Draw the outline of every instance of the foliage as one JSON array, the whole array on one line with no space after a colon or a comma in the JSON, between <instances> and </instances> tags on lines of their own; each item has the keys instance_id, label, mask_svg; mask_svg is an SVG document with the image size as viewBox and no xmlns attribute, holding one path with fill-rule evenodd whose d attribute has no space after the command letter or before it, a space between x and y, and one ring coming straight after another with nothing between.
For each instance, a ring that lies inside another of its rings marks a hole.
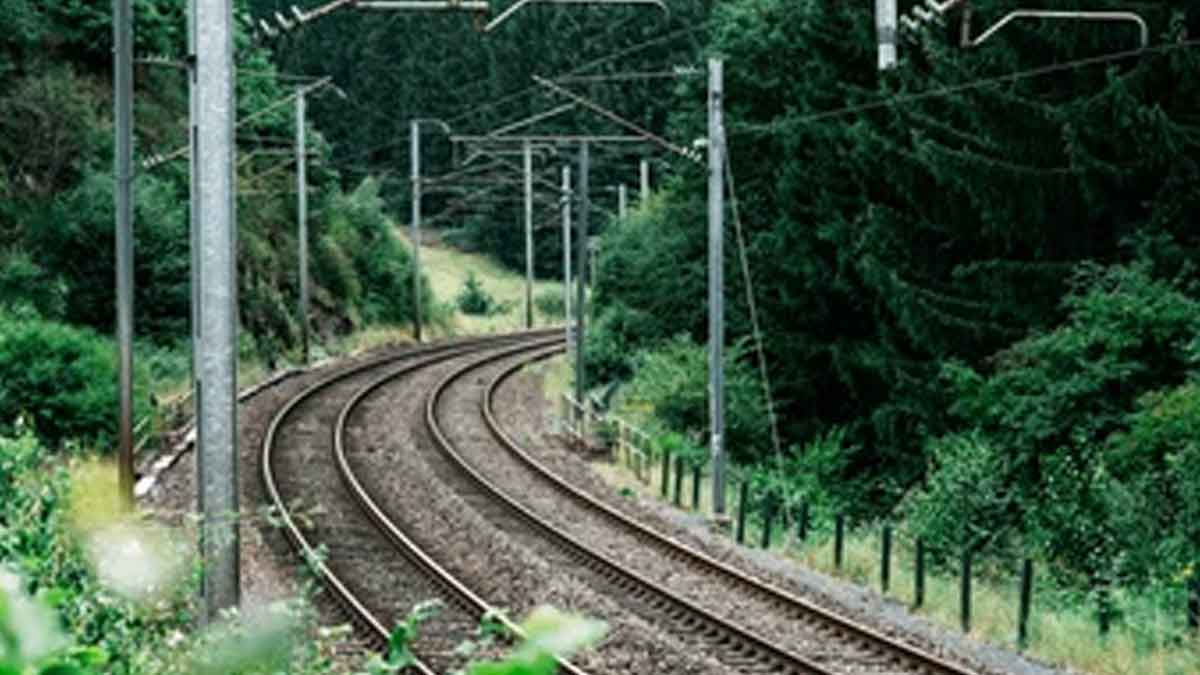
<instances>
[{"instance_id":1,"label":"foliage","mask_svg":"<svg viewBox=\"0 0 1200 675\"><path fill-rule=\"evenodd\" d=\"M679 336L668 341L659 348L640 355L635 374L624 392L624 406L643 415L651 415L655 423L663 429L682 433L691 439L693 444L706 445L709 434L707 387L708 369L708 351L684 336ZM731 457L743 462L761 454L769 445L769 431L766 427L761 385L752 368L745 364L745 350L738 345L725 353L726 447Z\"/></svg>"},{"instance_id":2,"label":"foliage","mask_svg":"<svg viewBox=\"0 0 1200 675\"><path fill-rule=\"evenodd\" d=\"M63 318L70 323L89 326L99 331L111 331L114 325L116 295L113 272L115 268L115 233L113 225L113 178L111 173L89 170L73 188L59 194L45 211L33 218L27 237L29 249L44 270L64 286L66 306ZM139 333L163 337L185 334L190 308L189 240L186 204L171 184L151 175L143 175L134 183L137 196L135 213L136 241L134 267L135 293L134 299L135 317Z\"/></svg>"},{"instance_id":3,"label":"foliage","mask_svg":"<svg viewBox=\"0 0 1200 675\"><path fill-rule=\"evenodd\" d=\"M489 316L506 312L508 308L505 304L497 301L483 286L474 273L470 272L467 277L462 288L456 298L457 308L467 314Z\"/></svg>"},{"instance_id":4,"label":"foliage","mask_svg":"<svg viewBox=\"0 0 1200 675\"><path fill-rule=\"evenodd\" d=\"M1152 392L1140 398L1126 430L1110 437L1107 448L1112 475L1121 479L1124 489L1136 496L1126 514L1128 529L1122 541L1126 554L1126 569L1155 576L1160 580L1176 583L1196 578L1200 573L1196 560L1200 560L1200 473L1196 469L1200 460L1200 383L1190 381L1177 387Z\"/></svg>"},{"instance_id":5,"label":"foliage","mask_svg":"<svg viewBox=\"0 0 1200 675\"><path fill-rule=\"evenodd\" d=\"M105 449L116 436L117 374L114 343L89 331L35 318L9 319L0 314L0 401L1 429L9 429L12 421L24 416L33 424L39 437L54 448L71 439ZM144 371L138 370L135 391L135 418L140 419L149 413Z\"/></svg>"},{"instance_id":6,"label":"foliage","mask_svg":"<svg viewBox=\"0 0 1200 675\"><path fill-rule=\"evenodd\" d=\"M90 81L76 74L70 66L60 64L40 72L16 80L12 86L0 89L0 176L10 188L10 198L45 198L72 185L80 177L88 158L95 156L103 146L97 93Z\"/></svg>"},{"instance_id":7,"label":"foliage","mask_svg":"<svg viewBox=\"0 0 1200 675\"><path fill-rule=\"evenodd\" d=\"M348 260L358 280L357 286L361 291L360 309L363 322L394 324L410 321L412 317L412 260L384 212L384 204L380 196L380 184L372 179L365 179L349 195L334 191L324 210L329 240L326 244L336 246L344 260ZM337 281L331 285L354 291L355 285L347 279L347 271L343 266L335 276ZM429 312L434 303L428 282L422 284L422 307L424 312ZM350 295L350 304L354 305L355 295Z\"/></svg>"},{"instance_id":8,"label":"foliage","mask_svg":"<svg viewBox=\"0 0 1200 675\"><path fill-rule=\"evenodd\" d=\"M1068 569L1092 576L1127 572L1118 553L1129 549L1123 540L1136 526L1126 520L1143 507L1179 510L1178 501L1156 502L1169 494L1138 494L1157 462L1161 478L1167 478L1166 458L1184 447L1161 446L1158 424L1187 426L1186 417L1169 419L1134 413L1142 392L1179 386L1196 361L1196 342L1200 335L1200 304L1168 282L1152 279L1142 268L1083 265L1073 280L1073 290L1063 302L1068 320L1053 330L1036 333L996 355L992 373L982 373L963 365L948 365L946 373L957 393L951 412L971 434L967 436L948 435L931 443L939 461L916 501L915 512L930 539L955 538L961 542L965 534L988 533L994 537L1018 531L1028 547L1039 549ZM967 522L973 533L947 532L945 526L958 531ZM968 539L973 547L983 544L977 536ZM1126 434L1135 423L1136 434ZM1186 388L1173 396L1186 396Z\"/></svg>"},{"instance_id":9,"label":"foliage","mask_svg":"<svg viewBox=\"0 0 1200 675\"><path fill-rule=\"evenodd\" d=\"M7 310L11 313L29 311L38 316L53 319L62 319L65 313L67 291L66 284L60 279L51 278L44 267L40 265L24 249L14 248L0 254L0 311Z\"/></svg>"},{"instance_id":10,"label":"foliage","mask_svg":"<svg viewBox=\"0 0 1200 675\"><path fill-rule=\"evenodd\" d=\"M107 673L160 673L164 675L245 675L286 672L302 675L328 671L329 638L317 630L314 639L295 639L313 617L311 607L302 599L273 606L254 616L231 614L200 633L192 627L194 587L187 579L189 539L139 516L127 517L116 502L116 471L112 465L89 462L66 465L48 460L46 451L27 429L18 429L13 437L0 437L0 525L0 673L7 675L53 675Z\"/></svg>"},{"instance_id":11,"label":"foliage","mask_svg":"<svg viewBox=\"0 0 1200 675\"><path fill-rule=\"evenodd\" d=\"M728 147L771 375L779 399L784 444L796 444L839 426L856 452L847 471L868 484L872 507L883 514L924 477L926 438L954 430L945 412L955 393L938 376L946 360L983 368L989 356L1036 330L1047 330L1062 320L1070 270L1085 259L1108 265L1142 256L1154 260L1156 276L1193 276L1200 187L1195 109L1200 102L1195 50L1179 49L990 86L962 86L1055 62L1126 50L1130 34L1091 26L1068 30L1051 21L1012 25L978 51L958 48L955 30L932 30L915 45L903 47L900 68L876 72L874 22L870 6L809 0L752 0L714 5L706 46L726 61ZM596 295L598 316L617 306L645 311L650 319L619 342L624 353L651 348L679 330L703 340L705 284L704 173L680 164L649 207L605 232ZM681 83L669 136L690 139L704 134L703 81ZM727 329L735 341L751 332L734 242L726 241ZM1198 19L1185 1L1171 1L1146 10L1151 34L1166 44L1181 38ZM973 1L975 18L996 16L1008 2ZM940 91L892 104L888 97ZM1101 0L1089 10L1120 4Z\"/></svg>"},{"instance_id":12,"label":"foliage","mask_svg":"<svg viewBox=\"0 0 1200 675\"><path fill-rule=\"evenodd\" d=\"M512 655L498 662L474 663L467 666L467 675L554 675L559 668L555 657L566 658L573 653L600 640L608 629L604 623L565 613L543 605L535 610L519 625L525 639Z\"/></svg>"},{"instance_id":13,"label":"foliage","mask_svg":"<svg viewBox=\"0 0 1200 675\"><path fill-rule=\"evenodd\" d=\"M562 292L554 290L547 290L536 295L534 299L534 306L541 314L549 318L559 319L565 317L565 302Z\"/></svg>"}]
</instances>

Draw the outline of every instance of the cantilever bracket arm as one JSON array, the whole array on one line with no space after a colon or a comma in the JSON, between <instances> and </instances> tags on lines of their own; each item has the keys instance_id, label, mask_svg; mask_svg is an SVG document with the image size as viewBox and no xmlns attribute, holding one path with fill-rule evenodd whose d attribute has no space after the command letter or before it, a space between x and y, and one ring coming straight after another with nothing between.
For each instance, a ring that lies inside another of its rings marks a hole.
<instances>
[{"instance_id":1,"label":"cantilever bracket arm","mask_svg":"<svg viewBox=\"0 0 1200 675\"><path fill-rule=\"evenodd\" d=\"M1018 10L1010 12L974 39L969 37L969 25L965 29L963 35L963 47L977 47L1009 24L1019 19L1057 19L1133 23L1137 25L1140 31L1140 40L1142 49L1149 45L1149 33L1147 24L1141 16L1133 12L1123 11L1065 11L1043 10Z\"/></svg>"},{"instance_id":2,"label":"cantilever bracket arm","mask_svg":"<svg viewBox=\"0 0 1200 675\"><path fill-rule=\"evenodd\" d=\"M652 5L663 11L664 14L669 14L669 10L664 0L518 0L482 27L483 32L490 32L518 11L528 5L536 3L549 4L565 4L617 5L621 4L638 5Z\"/></svg>"}]
</instances>

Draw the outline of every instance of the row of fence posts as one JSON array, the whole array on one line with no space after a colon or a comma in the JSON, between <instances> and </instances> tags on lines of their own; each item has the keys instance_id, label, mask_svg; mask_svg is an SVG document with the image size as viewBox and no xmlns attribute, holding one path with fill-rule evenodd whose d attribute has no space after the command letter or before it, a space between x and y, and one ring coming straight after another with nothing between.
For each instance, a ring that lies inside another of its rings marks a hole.
<instances>
[{"instance_id":1,"label":"row of fence posts","mask_svg":"<svg viewBox=\"0 0 1200 675\"><path fill-rule=\"evenodd\" d=\"M652 441L648 434L619 418L593 414L586 403L584 415L616 427L615 444L616 458L633 471L640 482L649 485L651 456L648 448ZM683 509L684 481L686 473L691 473L690 509L700 510L704 463L662 452L660 497ZM1035 568L1033 559L1024 558L1021 563L1018 588L1017 645L1023 649L1028 643ZM970 632L972 617L972 552L967 550L959 555L959 603L960 626L963 632ZM925 601L928 546L919 536L913 539L914 568L912 609L923 607ZM894 530L891 524L883 524L880 537L880 589L885 596L890 592ZM741 479L737 491L737 513L733 535L737 544L745 545L748 520L751 510L750 480ZM781 515L777 497L770 494L761 501L759 546L765 549L771 546L775 524ZM1200 573L1195 573L1189 585L1186 612L1188 626L1193 632L1200 631ZM846 519L843 513L834 517L833 563L836 570L842 570L845 562ZM796 508L796 539L803 544L812 532L812 521L808 502L801 501ZM1097 615L1100 634L1105 635L1109 631L1113 612L1106 593L1101 592ZM564 395L564 402L578 410L578 404ZM582 440L582 432L573 428L571 432ZM634 442L635 435L642 444Z\"/></svg>"}]
</instances>

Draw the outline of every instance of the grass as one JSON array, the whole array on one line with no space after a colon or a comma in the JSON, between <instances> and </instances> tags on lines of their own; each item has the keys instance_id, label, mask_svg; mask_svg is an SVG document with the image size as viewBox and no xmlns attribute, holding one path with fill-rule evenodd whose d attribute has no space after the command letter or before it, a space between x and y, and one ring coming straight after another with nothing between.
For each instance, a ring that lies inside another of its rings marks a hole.
<instances>
[{"instance_id":1,"label":"grass","mask_svg":"<svg viewBox=\"0 0 1200 675\"><path fill-rule=\"evenodd\" d=\"M1035 570L1033 601L1026 653L1037 660L1071 667L1078 671L1098 675L1194 675L1200 672L1200 637L1186 633L1182 595L1165 600L1162 592L1138 592L1125 589L1115 599L1124 612L1124 620L1114 624L1108 636L1099 636L1094 607L1054 588L1044 572ZM802 543L784 534L782 523L774 525L771 549L814 571L877 591L881 589L880 529L876 527L847 533L842 568L835 567L832 535L814 536ZM909 606L912 612L951 630L961 630L959 576L952 570L927 565L924 606L911 608L915 595L915 557L913 544L898 534L894 536L888 597ZM1018 570L1006 574L975 574L972 581L970 638L1011 649L1017 649ZM661 500L661 461L652 461L641 481L623 461L596 461L592 468L619 491ZM702 475L699 508L692 506L692 473L686 472L682 487L682 509L697 513L711 513L711 482L708 474ZM761 544L762 524L757 518L748 519L745 535L746 544L757 547ZM736 491L731 488L727 496L730 515L736 518ZM675 480L673 467L666 501L673 501Z\"/></svg>"},{"instance_id":2,"label":"grass","mask_svg":"<svg viewBox=\"0 0 1200 675\"><path fill-rule=\"evenodd\" d=\"M503 267L497 262L485 256L462 252L440 243L436 232L422 238L421 263L434 295L439 301L452 303L464 285L469 274L473 272L486 291L498 301L510 305L505 313L489 316L474 316L456 312L451 322L450 332L457 334L481 334L514 331L524 329L524 316L525 280L523 275ZM562 294L562 283L557 281L534 280L532 296L548 291ZM562 319L544 316L534 308L534 326L543 326L559 323ZM406 244L412 245L405 230L397 229Z\"/></svg>"}]
</instances>

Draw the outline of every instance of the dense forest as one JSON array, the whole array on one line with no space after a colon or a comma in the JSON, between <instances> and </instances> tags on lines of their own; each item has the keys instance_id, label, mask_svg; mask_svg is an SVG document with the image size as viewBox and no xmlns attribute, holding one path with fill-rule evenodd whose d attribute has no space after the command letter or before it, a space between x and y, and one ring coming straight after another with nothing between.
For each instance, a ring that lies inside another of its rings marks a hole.
<instances>
[{"instance_id":1,"label":"dense forest","mask_svg":"<svg viewBox=\"0 0 1200 675\"><path fill-rule=\"evenodd\" d=\"M1193 441L1165 430L1188 426L1197 333L1195 256L1200 232L1200 88L1194 78L1200 58L1190 44L1200 19L1184 0L1138 6L1150 28L1151 48L1138 53L1136 29L1116 23L1018 22L978 49L960 48L958 12L904 41L899 66L882 74L874 68L874 16L869 4L754 0L707 5L673 4L669 16L636 8L528 9L486 36L461 19L396 16L341 16L280 41L276 52L281 68L332 74L353 102L326 100L318 116L345 170L384 173L389 203L406 208L407 120L418 116L444 119L456 133L481 133L563 102L529 77L542 74L681 144L704 135L704 77L624 79L622 75L700 67L707 55L725 59L728 149L753 296L759 309L772 395L789 467L781 490L869 517L903 513L933 540L995 551L1036 549L1082 579L1173 577L1199 556L1188 497L1198 488L1189 467ZM597 327L587 352L601 384L624 383L615 399L653 403L652 425L707 439L704 392L684 394L637 374L669 367L703 369L704 359L689 357L706 341L705 172L683 158L650 149L655 195L626 219L594 218L603 236L593 299ZM731 226L726 234L728 331L734 350L729 449L743 466L776 466L757 369L738 244ZM523 265L518 189L455 222L458 237L516 266ZM636 185L637 156L597 151L592 199L611 208L613 183ZM583 109L538 124L545 133L614 133L612 123ZM560 275L558 233L541 233L535 258L542 275ZM428 174L448 170L453 154L448 143L429 131ZM1000 0L972 2L976 34L1014 4ZM1124 2L1056 2L1056 9L1129 9ZM565 147L543 165L549 180L575 156ZM260 16L287 9L284 2L252 2ZM702 372L684 380L703 388Z\"/></svg>"},{"instance_id":2,"label":"dense forest","mask_svg":"<svg viewBox=\"0 0 1200 675\"><path fill-rule=\"evenodd\" d=\"M541 75L684 147L705 135L705 58L724 59L728 199L726 253L728 448L737 467L791 506L804 499L822 520L846 512L857 522L902 521L939 551L972 551L999 564L1034 555L1062 587L1088 598L1113 586L1178 589L1200 578L1200 154L1200 11L1193 0L971 0L973 35L1015 7L1138 11L1150 29L1146 50L1129 24L1066 21L1017 21L974 49L960 45L962 9L903 36L897 67L879 72L872 4L805 0L679 1L653 7L529 5L487 34L470 14L344 11L272 37L254 28L290 11L292 0L238 0L238 115L254 119L237 129L240 311L244 354L275 366L298 349L293 107L287 97L326 76L346 95L311 93L309 127L315 331L326 341L368 326L412 321L412 257L392 226L408 222L410 120L441 120L452 134L483 134L566 102L531 77ZM37 448L107 447L113 433L112 341L113 305L111 7L79 0L0 2L0 330L0 498L35 506L40 494L12 477L40 472ZM699 455L709 434L705 390L707 322L706 178L704 167L652 144L595 147L590 185L599 245L586 350L594 392L614 410ZM138 375L142 383L187 372L189 302L187 164L144 164L136 177ZM184 2L137 0L136 143L139 160L167 154L188 142ZM423 209L445 240L524 270L521 188L514 182L463 208L459 192L431 190ZM73 631L105 645L119 672L135 672L144 654L118 636L165 619L110 609L68 617ZM540 134L626 134L630 129L579 106L528 127ZM0 513L0 561L54 557L70 538L41 521L47 540L32 547ZM434 178L459 168L463 150L430 125L424 128L422 173ZM536 273L547 279L563 274L559 229L536 231ZM575 146L557 143L538 155L538 180L557 185L561 166L575 166ZM46 587L75 584L83 567L55 558ZM653 193L644 203L635 199L639 159L651 160ZM623 220L615 214L617 183L629 184L633 208ZM540 187L539 217L558 214L558 193ZM67 499L66 474L57 468L46 504ZM449 306L428 294L420 304L434 319ZM150 414L149 385L141 385L138 412ZM776 446L767 412L779 420Z\"/></svg>"}]
</instances>

